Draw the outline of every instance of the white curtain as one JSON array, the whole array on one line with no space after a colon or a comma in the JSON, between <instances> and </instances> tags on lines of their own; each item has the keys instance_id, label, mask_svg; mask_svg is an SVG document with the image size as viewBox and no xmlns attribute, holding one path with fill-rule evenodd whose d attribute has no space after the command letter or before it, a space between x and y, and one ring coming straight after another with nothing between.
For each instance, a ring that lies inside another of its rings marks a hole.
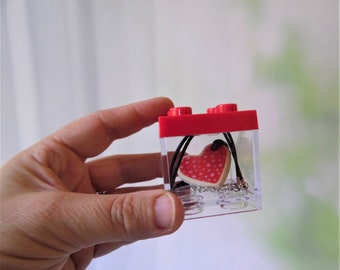
<instances>
[{"instance_id":1,"label":"white curtain","mask_svg":"<svg viewBox=\"0 0 340 270\"><path fill-rule=\"evenodd\" d=\"M2 156L3 162L20 150L30 145L71 120L98 109L119 105L147 98L161 95L170 97L179 105L189 105L197 112L204 112L206 108L222 103L242 101L244 107L248 106L247 100L255 96L250 81L251 71L246 29L245 15L241 12L228 12L233 8L228 1L216 1L214 5L203 1L164 1L101 0L97 1L85 0L3 0L2 5L2 50L3 76L2 89L3 139ZM124 146L124 151L138 151L158 150L158 143L151 139L158 136L155 128L145 136L150 143L145 145L136 140L132 140ZM117 146L116 151L123 150ZM257 104L250 104L255 108Z\"/></svg>"},{"instance_id":2,"label":"white curtain","mask_svg":"<svg viewBox=\"0 0 340 270\"><path fill-rule=\"evenodd\" d=\"M2 153L4 162L17 151L26 147L73 119L98 109L119 105L161 94L156 90L155 59L155 49L152 6L144 1L75 1L71 0L51 1L28 0L30 1L13 0L15 1L2 1L2 33L3 37L2 56L4 74L2 91L3 95L2 111L3 115L3 146Z\"/></svg>"},{"instance_id":3,"label":"white curtain","mask_svg":"<svg viewBox=\"0 0 340 270\"><path fill-rule=\"evenodd\" d=\"M261 15L255 12L250 16L250 7L245 8L245 2L258 3L262 1L201 0L1 0L1 59L2 63L1 104L1 154L3 163L16 153L72 120L93 111L156 96L170 96L178 106L192 106L195 112L201 112L220 103L238 103L240 109L257 109L259 114L261 151L272 149L283 141L281 127L290 125L290 121L283 117L289 98L285 91L271 91L286 87L267 82L256 81L254 53L258 52L271 57L282 49L281 27L288 20L308 25L310 19L322 9L325 15L335 7L321 0L315 2L312 9L310 1L291 1L263 1L267 6L262 10L269 14L267 20L260 21ZM178 232L170 236L138 242L99 259L94 260L88 269L169 269L286 269L286 263L274 256L271 249L260 239L266 229L276 223L270 215L279 210L275 205L276 200L265 201L265 210L260 212L228 216L186 222ZM114 143L105 154L148 152L159 151L157 126L155 125L138 134ZM332 21L326 15L310 28L305 37L312 44ZM305 53L312 55L317 48L308 45ZM309 15L304 18L302 6L309 7ZM327 50L322 59L334 56ZM325 43L335 41L325 37ZM266 192L271 193L273 189L268 188Z\"/></svg>"}]
</instances>

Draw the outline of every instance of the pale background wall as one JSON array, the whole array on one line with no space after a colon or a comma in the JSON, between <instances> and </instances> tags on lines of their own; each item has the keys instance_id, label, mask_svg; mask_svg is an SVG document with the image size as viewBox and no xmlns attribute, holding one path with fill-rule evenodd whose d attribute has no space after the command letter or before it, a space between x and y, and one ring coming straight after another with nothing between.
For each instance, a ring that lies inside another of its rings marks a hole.
<instances>
[{"instance_id":1,"label":"pale background wall","mask_svg":"<svg viewBox=\"0 0 340 270\"><path fill-rule=\"evenodd\" d=\"M156 96L169 96L179 106L188 105L193 107L194 112L204 112L206 108L222 103L238 103L240 109L257 109L259 117L264 210L260 212L235 215L186 222L178 232L171 236L138 242L94 261L88 269L312 269L338 269L339 220L338 199L339 190L338 179L338 46L337 1L243 0L157 0L1 0L1 157L3 163L20 150L25 148L71 120L93 111ZM160 151L156 125L155 125L137 134L113 144L105 154Z\"/></svg>"}]
</instances>

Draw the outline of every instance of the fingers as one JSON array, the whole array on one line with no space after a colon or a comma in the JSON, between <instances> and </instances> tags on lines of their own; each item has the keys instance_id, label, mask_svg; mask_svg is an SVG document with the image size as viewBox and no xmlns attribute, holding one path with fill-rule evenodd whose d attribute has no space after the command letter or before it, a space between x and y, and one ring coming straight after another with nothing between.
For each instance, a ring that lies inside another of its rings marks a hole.
<instances>
[{"instance_id":1,"label":"fingers","mask_svg":"<svg viewBox=\"0 0 340 270\"><path fill-rule=\"evenodd\" d=\"M163 190L153 190L115 195L102 195L53 191L27 194L14 197L12 203L3 209L7 213L1 213L7 219L1 227L6 245L2 247L3 251L14 256L23 256L27 258L57 258L61 259L64 254L73 254L82 249L106 243L111 243L97 250L97 255L118 247L125 243L133 242L138 240L166 235L176 231L182 223L184 218L184 213L182 205L178 197L171 193ZM11 211L16 208L20 211ZM16 243L21 243L20 247Z\"/></svg>"},{"instance_id":2,"label":"fingers","mask_svg":"<svg viewBox=\"0 0 340 270\"><path fill-rule=\"evenodd\" d=\"M152 153L148 154L122 155L112 156L89 162L87 164L92 183L96 191L110 191L119 186L126 183L129 183L145 181L157 178L162 176L160 154L158 153Z\"/></svg>"},{"instance_id":3,"label":"fingers","mask_svg":"<svg viewBox=\"0 0 340 270\"><path fill-rule=\"evenodd\" d=\"M108 243L100 244L95 247L95 249L93 253L93 257L95 258L100 257L109 253L123 246L133 243L134 242L117 242L119 243L112 242L114 243L110 242Z\"/></svg>"},{"instance_id":4,"label":"fingers","mask_svg":"<svg viewBox=\"0 0 340 270\"><path fill-rule=\"evenodd\" d=\"M154 237L165 235L176 231L182 223L184 218L184 214L182 204L176 196L163 190L153 190L151 191L142 191L133 193L114 195L105 195L73 194L65 193L63 200L60 200L60 208L63 210L58 214L56 222L58 224L59 232L58 238L65 239L78 248L82 248L102 243L116 243L117 245L111 244L111 248L117 247L123 243Z\"/></svg>"},{"instance_id":5,"label":"fingers","mask_svg":"<svg viewBox=\"0 0 340 270\"><path fill-rule=\"evenodd\" d=\"M50 137L66 146L74 151L80 156L84 158L96 156L106 149L115 139L122 138L132 134L152 124L157 121L158 116L166 114L169 108L173 106L173 104L170 99L159 97L115 108L99 111L84 117L71 123L55 133Z\"/></svg>"}]
</instances>

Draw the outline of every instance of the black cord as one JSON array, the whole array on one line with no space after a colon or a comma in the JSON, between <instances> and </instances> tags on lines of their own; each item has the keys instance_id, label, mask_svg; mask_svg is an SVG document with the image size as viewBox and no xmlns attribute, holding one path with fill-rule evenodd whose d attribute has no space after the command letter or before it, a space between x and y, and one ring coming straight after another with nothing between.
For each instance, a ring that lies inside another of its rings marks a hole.
<instances>
[{"instance_id":1,"label":"black cord","mask_svg":"<svg viewBox=\"0 0 340 270\"><path fill-rule=\"evenodd\" d=\"M172 191L174 188L175 181L179 167L187 148L188 148L189 145L194 136L185 136L180 143L177 148L171 162L170 169L170 185ZM183 150L182 148L183 146ZM179 158L178 156L179 154Z\"/></svg>"},{"instance_id":2,"label":"black cord","mask_svg":"<svg viewBox=\"0 0 340 270\"><path fill-rule=\"evenodd\" d=\"M233 157L236 171L236 175L241 181L243 180L243 176L241 172L241 170L239 166L237 154L236 147L233 139L230 133L223 133L224 136L228 143L231 153Z\"/></svg>"}]
</instances>

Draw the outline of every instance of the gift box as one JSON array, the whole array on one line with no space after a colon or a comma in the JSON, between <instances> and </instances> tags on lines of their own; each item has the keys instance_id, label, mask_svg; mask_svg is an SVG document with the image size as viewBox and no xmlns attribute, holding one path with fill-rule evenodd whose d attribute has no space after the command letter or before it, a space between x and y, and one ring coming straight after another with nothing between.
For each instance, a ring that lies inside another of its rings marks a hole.
<instances>
[{"instance_id":1,"label":"gift box","mask_svg":"<svg viewBox=\"0 0 340 270\"><path fill-rule=\"evenodd\" d=\"M193 114L191 107L174 107L169 110L167 116L160 116L158 120L164 183L164 188L171 191L181 199L185 212L185 219L189 219L261 210L261 190L259 166L259 152L257 110L238 111L236 104L222 104L215 107L207 109L207 113Z\"/></svg>"}]
</instances>

